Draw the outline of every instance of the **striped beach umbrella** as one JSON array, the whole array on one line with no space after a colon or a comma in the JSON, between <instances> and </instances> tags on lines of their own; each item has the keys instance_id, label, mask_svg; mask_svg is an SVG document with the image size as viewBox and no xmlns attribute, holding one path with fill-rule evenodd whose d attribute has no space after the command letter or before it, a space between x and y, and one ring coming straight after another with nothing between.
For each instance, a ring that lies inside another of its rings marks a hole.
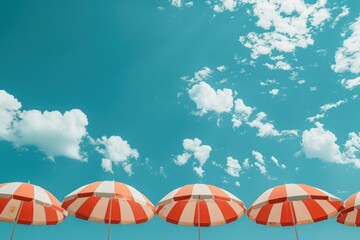
<instances>
[{"instance_id":1,"label":"striped beach umbrella","mask_svg":"<svg viewBox=\"0 0 360 240\"><path fill-rule=\"evenodd\" d=\"M344 203L344 208L340 213L337 218L337 222L350 226L353 226L360 227L360 210L359 212L360 206L360 192L357 192L350 196Z\"/></svg>"},{"instance_id":2,"label":"striped beach umbrella","mask_svg":"<svg viewBox=\"0 0 360 240\"><path fill-rule=\"evenodd\" d=\"M62 206L67 210L69 214L78 218L94 222L108 223L108 239L110 239L110 224L139 224L150 220L154 215L155 206L141 193L133 187L120 182L110 181L99 181L81 187L71 193L65 197Z\"/></svg>"},{"instance_id":3,"label":"striped beach umbrella","mask_svg":"<svg viewBox=\"0 0 360 240\"><path fill-rule=\"evenodd\" d=\"M63 221L67 215L66 211L62 208L60 203L51 193L40 187L29 183L13 182L9 183L0 184L0 221L5 222L13 222L14 224L10 239L13 239L17 224L50 225L54 225Z\"/></svg>"},{"instance_id":4,"label":"striped beach umbrella","mask_svg":"<svg viewBox=\"0 0 360 240\"><path fill-rule=\"evenodd\" d=\"M198 237L200 240L200 227L206 227L219 225L232 222L236 220L242 216L246 210L246 209L242 201L232 194L222 189L215 186L203 184L194 184L188 185L176 189L167 194L163 199L161 199L156 208L157 215L162 219L170 223L188 226L194 226L198 227Z\"/></svg>"},{"instance_id":5,"label":"striped beach umbrella","mask_svg":"<svg viewBox=\"0 0 360 240\"><path fill-rule=\"evenodd\" d=\"M296 225L307 224L324 220L337 216L338 212L342 209L342 200L320 189L304 184L285 184L270 189L266 191L256 199L254 203L250 207L247 213L250 219L258 224L261 224L271 226L294 226L296 238L299 239L296 227Z\"/></svg>"}]
</instances>

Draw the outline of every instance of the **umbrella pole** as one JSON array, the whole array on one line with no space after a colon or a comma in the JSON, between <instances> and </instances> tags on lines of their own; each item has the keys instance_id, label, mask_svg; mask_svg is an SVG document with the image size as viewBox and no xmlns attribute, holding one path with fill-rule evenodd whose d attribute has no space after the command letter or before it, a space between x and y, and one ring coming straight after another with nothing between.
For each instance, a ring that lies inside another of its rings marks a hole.
<instances>
[{"instance_id":1,"label":"umbrella pole","mask_svg":"<svg viewBox=\"0 0 360 240\"><path fill-rule=\"evenodd\" d=\"M13 229L10 237L10 240L12 240L16 229L17 223L21 210L22 210L23 203L21 200L20 206L16 215L16 217L14 223Z\"/></svg>"},{"instance_id":2,"label":"umbrella pole","mask_svg":"<svg viewBox=\"0 0 360 240\"><path fill-rule=\"evenodd\" d=\"M112 200L113 200L111 197L110 202L110 212L109 216L108 229L108 236L107 240L110 240L110 228L111 224L110 226L111 222L112 210Z\"/></svg>"},{"instance_id":3,"label":"umbrella pole","mask_svg":"<svg viewBox=\"0 0 360 240\"><path fill-rule=\"evenodd\" d=\"M293 224L295 233L296 235L296 239L299 240L298 232L297 231L296 224L293 211L293 207L292 202L288 202L290 203L290 210Z\"/></svg>"},{"instance_id":4,"label":"umbrella pole","mask_svg":"<svg viewBox=\"0 0 360 240\"><path fill-rule=\"evenodd\" d=\"M200 240L200 198L199 196L198 205L198 240Z\"/></svg>"}]
</instances>

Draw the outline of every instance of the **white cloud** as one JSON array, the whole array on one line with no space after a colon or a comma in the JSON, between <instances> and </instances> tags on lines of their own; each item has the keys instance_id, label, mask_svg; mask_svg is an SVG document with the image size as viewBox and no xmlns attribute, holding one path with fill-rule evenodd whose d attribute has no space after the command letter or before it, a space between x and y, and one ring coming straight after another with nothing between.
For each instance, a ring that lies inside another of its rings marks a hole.
<instances>
[{"instance_id":1,"label":"white cloud","mask_svg":"<svg viewBox=\"0 0 360 240\"><path fill-rule=\"evenodd\" d=\"M249 158L246 158L243 163L243 167L246 169L249 169L251 167L249 162Z\"/></svg>"},{"instance_id":2,"label":"white cloud","mask_svg":"<svg viewBox=\"0 0 360 240\"><path fill-rule=\"evenodd\" d=\"M231 12L236 11L237 7L239 3L239 0L217 0L214 2L218 3L214 5L213 9L214 11L219 13L225 11L229 11Z\"/></svg>"},{"instance_id":3,"label":"white cloud","mask_svg":"<svg viewBox=\"0 0 360 240\"><path fill-rule=\"evenodd\" d=\"M234 185L238 187L240 187L240 182L239 181L235 181Z\"/></svg>"},{"instance_id":4,"label":"white cloud","mask_svg":"<svg viewBox=\"0 0 360 240\"><path fill-rule=\"evenodd\" d=\"M310 87L310 91L316 91L317 89L317 87Z\"/></svg>"},{"instance_id":5,"label":"white cloud","mask_svg":"<svg viewBox=\"0 0 360 240\"><path fill-rule=\"evenodd\" d=\"M351 36L343 42L343 46L338 49L335 55L335 63L331 66L333 70L337 73L347 72L346 71L357 74L360 73L360 16L355 21L355 22L351 24L349 28L352 32Z\"/></svg>"},{"instance_id":6,"label":"white cloud","mask_svg":"<svg viewBox=\"0 0 360 240\"><path fill-rule=\"evenodd\" d=\"M269 91L270 94L274 96L278 95L279 91L279 89L273 89Z\"/></svg>"},{"instance_id":7,"label":"white cloud","mask_svg":"<svg viewBox=\"0 0 360 240\"><path fill-rule=\"evenodd\" d=\"M226 66L224 65L220 65L222 66L218 66L217 69L219 72L223 72L227 70Z\"/></svg>"},{"instance_id":8,"label":"white cloud","mask_svg":"<svg viewBox=\"0 0 360 240\"><path fill-rule=\"evenodd\" d=\"M320 0L313 4L307 4L302 0L285 1L273 0L244 0L241 2L253 5L253 14L258 17L257 26L263 28L265 32L259 34L251 31L247 36L240 37L240 42L246 47L252 49L252 58L256 58L262 55L270 55L274 50L287 53L294 52L296 48L305 48L314 43L312 36L315 32L315 30L322 26L323 23L330 18L329 10L325 7L326 3L326 0Z\"/></svg>"},{"instance_id":9,"label":"white cloud","mask_svg":"<svg viewBox=\"0 0 360 240\"><path fill-rule=\"evenodd\" d=\"M238 160L231 157L227 157L227 163L226 165L227 167L225 171L230 175L234 177L239 177L240 175L241 167Z\"/></svg>"},{"instance_id":10,"label":"white cloud","mask_svg":"<svg viewBox=\"0 0 360 240\"><path fill-rule=\"evenodd\" d=\"M307 120L311 122L313 122L318 119L320 119L324 117L325 117L325 113L321 113L323 114L316 114L316 115L312 117L308 117Z\"/></svg>"},{"instance_id":11,"label":"white cloud","mask_svg":"<svg viewBox=\"0 0 360 240\"><path fill-rule=\"evenodd\" d=\"M205 172L202 167L203 167L209 158L211 153L212 149L209 145L202 145L202 141L200 139L196 138L194 139L184 139L183 142L184 153L177 156L174 162L179 166L186 164L191 157L193 157L198 161L199 165L199 167L197 167L193 166L193 170L201 177L202 177L204 172Z\"/></svg>"},{"instance_id":12,"label":"white cloud","mask_svg":"<svg viewBox=\"0 0 360 240\"><path fill-rule=\"evenodd\" d=\"M267 63L264 64L268 69L273 70L282 70L287 71L292 70L292 68L287 62L281 61L279 61L275 63L275 65Z\"/></svg>"},{"instance_id":13,"label":"white cloud","mask_svg":"<svg viewBox=\"0 0 360 240\"><path fill-rule=\"evenodd\" d=\"M360 77L356 77L356 78L348 80L343 79L342 81L341 79L341 84L346 88L350 90L351 90L360 85Z\"/></svg>"},{"instance_id":14,"label":"white cloud","mask_svg":"<svg viewBox=\"0 0 360 240\"><path fill-rule=\"evenodd\" d=\"M274 162L277 167L284 169L286 169L286 165L282 164L279 164L279 162L277 158L273 156L271 156L271 161Z\"/></svg>"},{"instance_id":15,"label":"white cloud","mask_svg":"<svg viewBox=\"0 0 360 240\"><path fill-rule=\"evenodd\" d=\"M243 121L247 122L249 117L250 117L254 109L254 108L245 105L245 104L242 99L236 99L235 102L234 114L232 116L233 127L238 127L242 125L242 121Z\"/></svg>"},{"instance_id":16,"label":"white cloud","mask_svg":"<svg viewBox=\"0 0 360 240\"><path fill-rule=\"evenodd\" d=\"M195 4L191 1L190 2L186 2L185 5L187 7L191 7Z\"/></svg>"},{"instance_id":17,"label":"white cloud","mask_svg":"<svg viewBox=\"0 0 360 240\"><path fill-rule=\"evenodd\" d=\"M193 169L195 172L199 177L203 177L205 172L200 165L199 167L194 166Z\"/></svg>"},{"instance_id":18,"label":"white cloud","mask_svg":"<svg viewBox=\"0 0 360 240\"><path fill-rule=\"evenodd\" d=\"M210 85L204 82L200 82L192 87L188 92L190 97L196 104L198 111L199 109L198 115L202 115L210 111L214 111L219 114L225 112L230 112L233 107L233 93L231 89L224 88L223 90L219 89L215 91Z\"/></svg>"},{"instance_id":19,"label":"white cloud","mask_svg":"<svg viewBox=\"0 0 360 240\"><path fill-rule=\"evenodd\" d=\"M259 170L261 174L266 175L267 175L267 171L266 167L258 162L255 162L254 164Z\"/></svg>"},{"instance_id":20,"label":"white cloud","mask_svg":"<svg viewBox=\"0 0 360 240\"><path fill-rule=\"evenodd\" d=\"M334 28L336 25L340 20L342 18L346 16L350 13L349 8L345 5L346 6L342 6L342 12L338 15L330 26L332 28Z\"/></svg>"},{"instance_id":21,"label":"white cloud","mask_svg":"<svg viewBox=\"0 0 360 240\"><path fill-rule=\"evenodd\" d=\"M209 67L203 67L202 69L194 73L194 75L191 79L189 76L185 76L181 77L181 79L190 83L193 84L200 82L209 78L210 78L213 73L213 69L212 71Z\"/></svg>"},{"instance_id":22,"label":"white cloud","mask_svg":"<svg viewBox=\"0 0 360 240\"><path fill-rule=\"evenodd\" d=\"M174 161L176 165L181 166L187 163L189 159L190 159L192 155L190 153L184 152L183 154L177 155L176 159Z\"/></svg>"},{"instance_id":23,"label":"white cloud","mask_svg":"<svg viewBox=\"0 0 360 240\"><path fill-rule=\"evenodd\" d=\"M252 153L253 157L255 158L257 162L262 163L260 164L265 165L265 161L263 156L260 152L253 150Z\"/></svg>"},{"instance_id":24,"label":"white cloud","mask_svg":"<svg viewBox=\"0 0 360 240\"><path fill-rule=\"evenodd\" d=\"M165 170L163 166L160 166L159 171L160 175L161 175L165 178L167 178L167 175L165 174Z\"/></svg>"},{"instance_id":25,"label":"white cloud","mask_svg":"<svg viewBox=\"0 0 360 240\"><path fill-rule=\"evenodd\" d=\"M96 146L96 151L103 155L103 159L101 165L105 171L109 172L113 172L112 168L112 164L119 165L120 163L125 172L130 176L133 174L132 168L132 164L130 162L131 158L135 159L139 159L139 154L136 149L132 149L128 142L124 140L119 136L112 136L108 138L104 136L100 138L93 142Z\"/></svg>"},{"instance_id":26,"label":"white cloud","mask_svg":"<svg viewBox=\"0 0 360 240\"><path fill-rule=\"evenodd\" d=\"M316 127L309 130L305 130L302 135L302 141L301 145L307 158L317 158L327 162L337 163L344 164L339 147L336 142L337 138L333 133L323 128L323 124L316 122Z\"/></svg>"},{"instance_id":27,"label":"white cloud","mask_svg":"<svg viewBox=\"0 0 360 240\"><path fill-rule=\"evenodd\" d=\"M345 100L340 100L335 103L332 103L326 104L320 107L320 109L322 112L326 112L331 109L336 108L343 104L347 102L346 98Z\"/></svg>"},{"instance_id":28,"label":"white cloud","mask_svg":"<svg viewBox=\"0 0 360 240\"><path fill-rule=\"evenodd\" d=\"M0 92L0 139L11 142L16 146L33 146L37 148L46 155L49 159L53 159L58 156L62 156L78 160L86 161L86 154L80 151L80 145L83 139L87 135L86 126L89 124L86 116L81 110L75 109L67 111L63 114L58 111L46 111L42 112L38 110L21 110L21 103L13 96L2 90Z\"/></svg>"},{"instance_id":29,"label":"white cloud","mask_svg":"<svg viewBox=\"0 0 360 240\"><path fill-rule=\"evenodd\" d=\"M170 0L172 6L180 8L182 7L182 0Z\"/></svg>"},{"instance_id":30,"label":"white cloud","mask_svg":"<svg viewBox=\"0 0 360 240\"><path fill-rule=\"evenodd\" d=\"M101 163L101 167L103 168L105 172L109 172L113 174L114 174L112 167L112 161L109 159L103 158Z\"/></svg>"},{"instance_id":31,"label":"white cloud","mask_svg":"<svg viewBox=\"0 0 360 240\"><path fill-rule=\"evenodd\" d=\"M324 129L322 124L317 122L316 127L309 130L304 131L302 144L306 157L311 158L317 158L324 161L332 163L341 164L353 164L355 168L360 168L360 161L359 157L360 147L360 133L358 134L351 132L348 135L348 139L344 145L344 152L341 152L339 146L336 142L337 138L333 133L328 130Z\"/></svg>"},{"instance_id":32,"label":"white cloud","mask_svg":"<svg viewBox=\"0 0 360 240\"><path fill-rule=\"evenodd\" d=\"M266 116L268 116L263 112L259 112L257 115L256 119L255 119L247 124L251 127L259 128L258 129L258 131L257 136L262 137L266 137L285 136L296 136L298 135L297 130L284 130L280 131L276 130L273 124L268 122L263 122L266 120Z\"/></svg>"}]
</instances>

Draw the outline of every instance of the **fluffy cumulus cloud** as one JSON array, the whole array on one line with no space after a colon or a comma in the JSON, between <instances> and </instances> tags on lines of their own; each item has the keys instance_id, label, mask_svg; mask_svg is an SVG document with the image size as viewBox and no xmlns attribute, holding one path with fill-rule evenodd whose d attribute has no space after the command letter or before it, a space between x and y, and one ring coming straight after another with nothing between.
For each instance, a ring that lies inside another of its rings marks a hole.
<instances>
[{"instance_id":1,"label":"fluffy cumulus cloud","mask_svg":"<svg viewBox=\"0 0 360 240\"><path fill-rule=\"evenodd\" d=\"M232 117L233 128L238 127L242 125L242 122L247 122L249 118L254 110L254 108L247 106L242 99L238 99L236 100L235 101L234 113Z\"/></svg>"},{"instance_id":2,"label":"fluffy cumulus cloud","mask_svg":"<svg viewBox=\"0 0 360 240\"><path fill-rule=\"evenodd\" d=\"M45 154L49 159L53 159L58 156L62 156L73 159L86 161L86 154L81 151L80 146L83 140L87 135L86 127L88 123L87 117L81 110L73 109L64 113L57 111L46 111L42 112L38 110L21 110L22 105L15 97L5 91L0 90L0 139L11 142L16 146L31 146L35 147Z\"/></svg>"},{"instance_id":3,"label":"fluffy cumulus cloud","mask_svg":"<svg viewBox=\"0 0 360 240\"><path fill-rule=\"evenodd\" d=\"M210 78L213 73L213 70L208 67L203 67L203 68L196 72L195 72L193 77L187 76L185 76L181 77L181 79L190 83L190 84L194 84L200 82L209 78ZM219 68L222 69L221 66L217 68L220 72Z\"/></svg>"},{"instance_id":4,"label":"fluffy cumulus cloud","mask_svg":"<svg viewBox=\"0 0 360 240\"><path fill-rule=\"evenodd\" d=\"M288 136L297 136L298 134L297 130L282 130L280 131L276 129L275 128L273 124L269 122L266 122L266 117L267 117L266 113L262 112L259 112L254 120L248 123L249 127L257 128L258 130L257 136L262 137L269 137Z\"/></svg>"},{"instance_id":5,"label":"fluffy cumulus cloud","mask_svg":"<svg viewBox=\"0 0 360 240\"><path fill-rule=\"evenodd\" d=\"M233 158L234 157L227 157L227 162L225 171L231 176L235 177L239 177L240 175L241 167L238 160Z\"/></svg>"},{"instance_id":6,"label":"fluffy cumulus cloud","mask_svg":"<svg viewBox=\"0 0 360 240\"><path fill-rule=\"evenodd\" d=\"M121 165L125 172L130 176L133 174L131 159L139 159L139 154L137 150L132 148L127 141L123 140L120 136L113 136L109 137L103 136L103 137L93 141L93 144L96 145L96 151L100 153L103 157L101 165L103 167L104 171L114 173L113 168L113 164L117 165Z\"/></svg>"},{"instance_id":7,"label":"fluffy cumulus cloud","mask_svg":"<svg viewBox=\"0 0 360 240\"><path fill-rule=\"evenodd\" d=\"M193 86L190 90L189 88L188 93L191 100L195 102L198 110L198 114L201 115L205 114L210 111L213 111L219 114L225 112L227 113L231 111L233 107L233 94L232 90L227 88L215 90L208 84L203 81Z\"/></svg>"},{"instance_id":8,"label":"fluffy cumulus cloud","mask_svg":"<svg viewBox=\"0 0 360 240\"><path fill-rule=\"evenodd\" d=\"M238 0L216 0L215 3L216 3L213 8L214 11L219 13L221 12L228 11L232 12L236 10L238 5L240 1Z\"/></svg>"},{"instance_id":9,"label":"fluffy cumulus cloud","mask_svg":"<svg viewBox=\"0 0 360 240\"><path fill-rule=\"evenodd\" d=\"M350 36L344 41L342 46L336 51L335 58L335 64L332 65L332 69L337 73L350 72L356 74L360 73L360 16L355 21L355 22L351 24L349 28L352 32Z\"/></svg>"},{"instance_id":10,"label":"fluffy cumulus cloud","mask_svg":"<svg viewBox=\"0 0 360 240\"><path fill-rule=\"evenodd\" d=\"M287 71L292 70L292 67L287 62L283 61L278 61L274 64L266 63L263 65L266 66L268 69L273 70L282 70Z\"/></svg>"},{"instance_id":11,"label":"fluffy cumulus cloud","mask_svg":"<svg viewBox=\"0 0 360 240\"><path fill-rule=\"evenodd\" d=\"M317 158L328 162L344 164L345 162L343 161L339 146L336 142L338 138L331 131L325 130L322 123L316 122L315 125L316 127L312 128L309 130L305 130L302 135L302 147L307 158Z\"/></svg>"},{"instance_id":12,"label":"fluffy cumulus cloud","mask_svg":"<svg viewBox=\"0 0 360 240\"><path fill-rule=\"evenodd\" d=\"M326 8L326 0L319 0L313 4L308 4L301 0L286 1L276 0L242 0L242 3L253 5L253 13L258 19L256 25L266 31L263 33L250 32L247 36L241 36L239 40L244 46L252 50L252 58L257 58L261 55L271 55L273 51L276 51L288 53L294 52L296 48L306 48L310 45L314 45L313 35L317 29L321 27L330 17L330 13L328 8Z\"/></svg>"},{"instance_id":13,"label":"fluffy cumulus cloud","mask_svg":"<svg viewBox=\"0 0 360 240\"><path fill-rule=\"evenodd\" d=\"M309 130L303 131L302 144L303 150L307 158L316 158L327 162L341 164L353 164L355 168L360 168L360 161L359 157L360 145L360 133L357 134L353 132L349 133L348 138L343 147L345 148L341 152L340 146L336 143L337 139L334 133L328 130L324 129L323 124L316 122L315 125L316 127Z\"/></svg>"},{"instance_id":14,"label":"fluffy cumulus cloud","mask_svg":"<svg viewBox=\"0 0 360 240\"><path fill-rule=\"evenodd\" d=\"M185 165L191 157L193 157L197 160L198 164L198 166L193 165L193 169L198 176L203 177L204 172L203 167L209 158L211 153L212 149L209 145L203 145L201 140L197 138L194 139L184 139L183 142L184 153L177 155L175 159L174 158L174 163L179 166Z\"/></svg>"}]
</instances>

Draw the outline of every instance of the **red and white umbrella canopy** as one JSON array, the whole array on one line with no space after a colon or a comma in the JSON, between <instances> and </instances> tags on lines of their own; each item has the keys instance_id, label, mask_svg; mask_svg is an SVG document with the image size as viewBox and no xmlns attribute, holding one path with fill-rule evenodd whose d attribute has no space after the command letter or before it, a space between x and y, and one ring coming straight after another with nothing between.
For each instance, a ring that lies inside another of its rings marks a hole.
<instances>
[{"instance_id":1,"label":"red and white umbrella canopy","mask_svg":"<svg viewBox=\"0 0 360 240\"><path fill-rule=\"evenodd\" d=\"M66 211L62 208L60 203L51 193L40 187L32 184L19 182L8 183L0 184L0 221L9 222L15 222L19 224L49 225L57 224L63 221L67 215Z\"/></svg>"},{"instance_id":2,"label":"red and white umbrella canopy","mask_svg":"<svg viewBox=\"0 0 360 240\"><path fill-rule=\"evenodd\" d=\"M102 222L107 223L116 224L122 223L123 224L143 223L151 219L154 215L154 205L141 193L133 187L120 182L108 181L99 181L81 187L71 193L65 197L62 206L67 209L68 213L78 218L95 222Z\"/></svg>"},{"instance_id":3,"label":"red and white umbrella canopy","mask_svg":"<svg viewBox=\"0 0 360 240\"><path fill-rule=\"evenodd\" d=\"M212 225L214 226L232 222L236 220L242 216L246 210L246 209L242 201L232 194L215 186L202 184L195 184L191 185L187 185L174 190L161 199L156 209L156 212L160 218L170 223L191 226L199 226L206 227Z\"/></svg>"},{"instance_id":4,"label":"red and white umbrella canopy","mask_svg":"<svg viewBox=\"0 0 360 240\"><path fill-rule=\"evenodd\" d=\"M335 217L342 208L342 200L320 189L303 184L285 184L270 189L264 192L250 207L247 214L251 220L259 224L274 226L291 226L311 223L321 221L333 217Z\"/></svg>"},{"instance_id":5,"label":"red and white umbrella canopy","mask_svg":"<svg viewBox=\"0 0 360 240\"><path fill-rule=\"evenodd\" d=\"M359 227L360 225L360 210L359 212L360 206L360 192L357 192L350 196L344 203L344 208L340 213L337 218L337 222L350 226L355 226Z\"/></svg>"}]
</instances>

